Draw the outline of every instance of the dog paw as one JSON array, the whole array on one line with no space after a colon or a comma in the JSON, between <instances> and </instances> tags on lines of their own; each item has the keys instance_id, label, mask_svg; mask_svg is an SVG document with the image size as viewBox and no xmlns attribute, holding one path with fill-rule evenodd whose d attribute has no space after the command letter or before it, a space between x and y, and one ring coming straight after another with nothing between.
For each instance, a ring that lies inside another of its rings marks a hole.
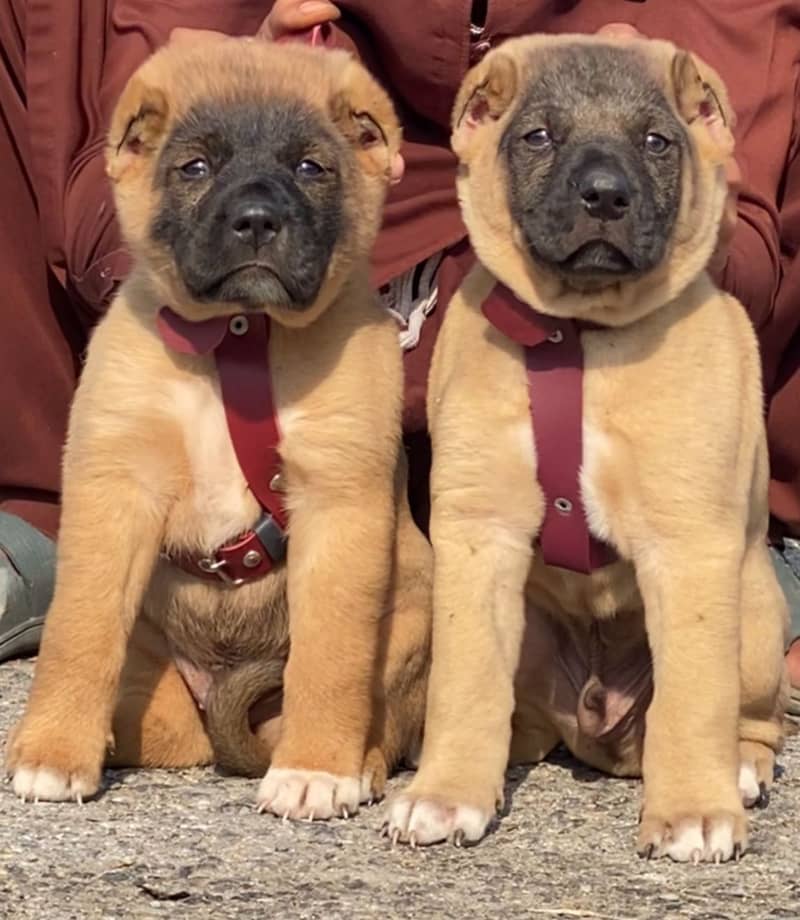
<instances>
[{"instance_id":1,"label":"dog paw","mask_svg":"<svg viewBox=\"0 0 800 920\"><path fill-rule=\"evenodd\" d=\"M478 842L485 834L493 814L469 805L450 802L440 797L400 794L388 804L386 818L381 831L383 836L388 836L393 845L400 841L413 847L449 841L458 846Z\"/></svg>"},{"instance_id":2,"label":"dog paw","mask_svg":"<svg viewBox=\"0 0 800 920\"><path fill-rule=\"evenodd\" d=\"M775 756L773 750L758 742L740 742L740 765L738 781L738 786L744 808L765 808L769 803L769 791L773 781Z\"/></svg>"},{"instance_id":3,"label":"dog paw","mask_svg":"<svg viewBox=\"0 0 800 920\"><path fill-rule=\"evenodd\" d=\"M347 818L357 813L361 803L369 798L371 784L363 782L361 777L351 777L337 776L326 772L270 767L260 785L257 796L257 811L269 812L286 820L327 820L333 817Z\"/></svg>"},{"instance_id":4,"label":"dog paw","mask_svg":"<svg viewBox=\"0 0 800 920\"><path fill-rule=\"evenodd\" d=\"M676 862L691 862L695 864L702 862L722 863L733 859L737 861L747 848L746 820L743 814L721 812L710 815L683 815L670 819L643 815L638 838L638 854L647 859L667 856Z\"/></svg>"},{"instance_id":5,"label":"dog paw","mask_svg":"<svg viewBox=\"0 0 800 920\"><path fill-rule=\"evenodd\" d=\"M82 772L66 772L46 767L34 767L20 766L12 774L12 784L15 794L23 801L49 801L53 802L74 801L81 804L96 793L99 787L99 779Z\"/></svg>"},{"instance_id":6,"label":"dog paw","mask_svg":"<svg viewBox=\"0 0 800 920\"><path fill-rule=\"evenodd\" d=\"M769 792L766 783L760 782L756 768L752 763L743 763L740 767L738 781L738 786L743 806L747 808L765 808L769 802Z\"/></svg>"},{"instance_id":7,"label":"dog paw","mask_svg":"<svg viewBox=\"0 0 800 920\"><path fill-rule=\"evenodd\" d=\"M54 737L51 732L40 739L22 723L12 732L6 754L6 768L16 795L24 801L74 801L80 803L96 794L100 786L105 744L101 744L94 755L89 744L76 743L76 737L64 738Z\"/></svg>"}]
</instances>

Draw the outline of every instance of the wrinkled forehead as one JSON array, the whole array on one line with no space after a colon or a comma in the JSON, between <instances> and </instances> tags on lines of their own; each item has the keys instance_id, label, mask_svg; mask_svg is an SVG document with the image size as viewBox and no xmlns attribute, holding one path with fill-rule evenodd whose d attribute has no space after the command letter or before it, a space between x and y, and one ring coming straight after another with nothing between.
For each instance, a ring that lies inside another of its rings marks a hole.
<instances>
[{"instance_id":1,"label":"wrinkled forehead","mask_svg":"<svg viewBox=\"0 0 800 920\"><path fill-rule=\"evenodd\" d=\"M610 127L617 123L635 120L645 115L675 116L673 108L651 62L635 48L611 45L576 44L578 45L541 49L529 62L527 78L521 92L517 115L550 111L562 112L588 129Z\"/></svg>"},{"instance_id":2,"label":"wrinkled forehead","mask_svg":"<svg viewBox=\"0 0 800 920\"><path fill-rule=\"evenodd\" d=\"M221 97L198 100L174 121L162 155L168 157L174 152L190 148L228 155L247 152L275 153L327 148L334 152L340 152L341 143L328 120L319 109L300 98L270 92L232 97L228 94Z\"/></svg>"},{"instance_id":3,"label":"wrinkled forehead","mask_svg":"<svg viewBox=\"0 0 800 920\"><path fill-rule=\"evenodd\" d=\"M293 101L322 117L327 110L334 91L339 62L326 60L324 56L304 48L229 41L156 55L146 67L150 82L161 87L169 100L171 121L175 124L186 119L199 105L212 105L217 109L240 108L247 103L257 107L270 107Z\"/></svg>"}]
</instances>

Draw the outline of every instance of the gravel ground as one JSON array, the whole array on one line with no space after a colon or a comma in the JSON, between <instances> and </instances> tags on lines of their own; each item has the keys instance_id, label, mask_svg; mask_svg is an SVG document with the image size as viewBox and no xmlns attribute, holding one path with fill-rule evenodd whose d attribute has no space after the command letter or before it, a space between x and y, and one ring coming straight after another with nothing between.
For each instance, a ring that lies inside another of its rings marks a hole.
<instances>
[{"instance_id":1,"label":"gravel ground","mask_svg":"<svg viewBox=\"0 0 800 920\"><path fill-rule=\"evenodd\" d=\"M120 771L108 773L105 794L84 806L50 804L22 805L5 786L0 791L0 917L21 920L89 920L96 918L316 918L547 918L615 920L800 918L800 778L800 736L789 741L769 807L752 820L752 848L739 865L687 867L663 861L647 863L636 858L633 847L639 794L638 783L606 778L561 755L531 770L510 773L511 812L480 846L462 851L446 846L423 851L393 850L378 835L381 806L365 810L354 820L315 825L286 825L253 811L254 782L216 776L213 770L165 771ZM0 737L19 712L30 680L31 664L16 662L0 667Z\"/></svg>"}]
</instances>

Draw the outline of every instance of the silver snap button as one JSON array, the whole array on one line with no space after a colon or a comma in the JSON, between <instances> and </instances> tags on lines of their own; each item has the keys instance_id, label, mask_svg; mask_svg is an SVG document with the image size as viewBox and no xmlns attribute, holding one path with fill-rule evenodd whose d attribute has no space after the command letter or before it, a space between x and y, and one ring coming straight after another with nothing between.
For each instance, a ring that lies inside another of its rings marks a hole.
<instances>
[{"instance_id":1,"label":"silver snap button","mask_svg":"<svg viewBox=\"0 0 800 920\"><path fill-rule=\"evenodd\" d=\"M243 336L249 331L249 321L245 316L239 315L231 318L229 325L229 329L231 333L237 336Z\"/></svg>"},{"instance_id":2,"label":"silver snap button","mask_svg":"<svg viewBox=\"0 0 800 920\"><path fill-rule=\"evenodd\" d=\"M251 569L257 567L262 560L262 556L258 551L250 550L245 555L242 560L245 567Z\"/></svg>"},{"instance_id":3,"label":"silver snap button","mask_svg":"<svg viewBox=\"0 0 800 920\"><path fill-rule=\"evenodd\" d=\"M552 343L557 344L563 343L564 335L561 330L556 330L548 336L547 340Z\"/></svg>"},{"instance_id":4,"label":"silver snap button","mask_svg":"<svg viewBox=\"0 0 800 920\"><path fill-rule=\"evenodd\" d=\"M554 506L559 513L565 515L570 514L574 508L571 500L561 497L554 499Z\"/></svg>"},{"instance_id":5,"label":"silver snap button","mask_svg":"<svg viewBox=\"0 0 800 920\"><path fill-rule=\"evenodd\" d=\"M270 490L275 492L279 492L283 490L284 485L282 475L279 471L272 478L269 485Z\"/></svg>"}]
</instances>

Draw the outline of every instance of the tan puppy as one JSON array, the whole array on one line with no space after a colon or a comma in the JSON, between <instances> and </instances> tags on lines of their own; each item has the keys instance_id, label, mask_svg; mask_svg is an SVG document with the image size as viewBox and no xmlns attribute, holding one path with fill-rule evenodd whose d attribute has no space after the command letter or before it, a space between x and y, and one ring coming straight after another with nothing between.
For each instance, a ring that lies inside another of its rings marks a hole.
<instances>
[{"instance_id":1,"label":"tan puppy","mask_svg":"<svg viewBox=\"0 0 800 920\"><path fill-rule=\"evenodd\" d=\"M400 458L401 360L395 329L371 296L367 265L401 132L388 98L361 66L344 53L226 40L190 48L171 46L152 57L129 82L114 116L107 157L122 226L136 265L95 335L73 410L64 467L63 521L59 543L58 580L27 709L8 746L7 763L17 795L31 799L79 799L97 792L107 749L112 764L178 767L222 760L251 773L275 749L258 797L261 808L294 818L354 814L361 802L379 794L388 768L419 742L429 630L429 548L409 517ZM234 455L213 355L179 353L165 344L157 318L166 304L185 322L222 316L225 334L244 333L265 313L272 319L268 348L283 470L271 485L282 490L289 519L288 562L237 588L191 575L159 555L211 554L255 525L261 511ZM277 686L288 653L282 691L261 707L260 739L235 748L247 732L247 708L260 690ZM182 674L217 728L212 738Z\"/></svg>"},{"instance_id":2,"label":"tan puppy","mask_svg":"<svg viewBox=\"0 0 800 920\"><path fill-rule=\"evenodd\" d=\"M420 843L479 840L503 797L503 773L508 760L537 761L562 740L582 759L613 774L645 776L639 849L679 860L728 860L746 847L745 804L753 804L772 780L774 757L782 742L784 602L766 553L767 465L758 351L753 330L739 302L717 290L704 270L715 244L726 189L723 166L731 151L727 96L716 74L669 44L565 37L512 40L491 54L468 76L457 103L453 144L461 162L459 189L465 218L479 261L450 305L437 345L429 389L429 416L434 447L432 531L435 558L433 655L424 746L418 776L390 808L387 829L393 837ZM538 438L535 383L528 384L524 346L488 319L498 280L514 293L523 328L529 329L533 306L547 326L552 372L561 372L557 349L575 327L583 350L582 416L576 415L583 459L575 464L576 503L545 492L539 483L546 446ZM585 575L546 563L535 547L546 517L576 521L617 550L618 562Z\"/></svg>"}]
</instances>

